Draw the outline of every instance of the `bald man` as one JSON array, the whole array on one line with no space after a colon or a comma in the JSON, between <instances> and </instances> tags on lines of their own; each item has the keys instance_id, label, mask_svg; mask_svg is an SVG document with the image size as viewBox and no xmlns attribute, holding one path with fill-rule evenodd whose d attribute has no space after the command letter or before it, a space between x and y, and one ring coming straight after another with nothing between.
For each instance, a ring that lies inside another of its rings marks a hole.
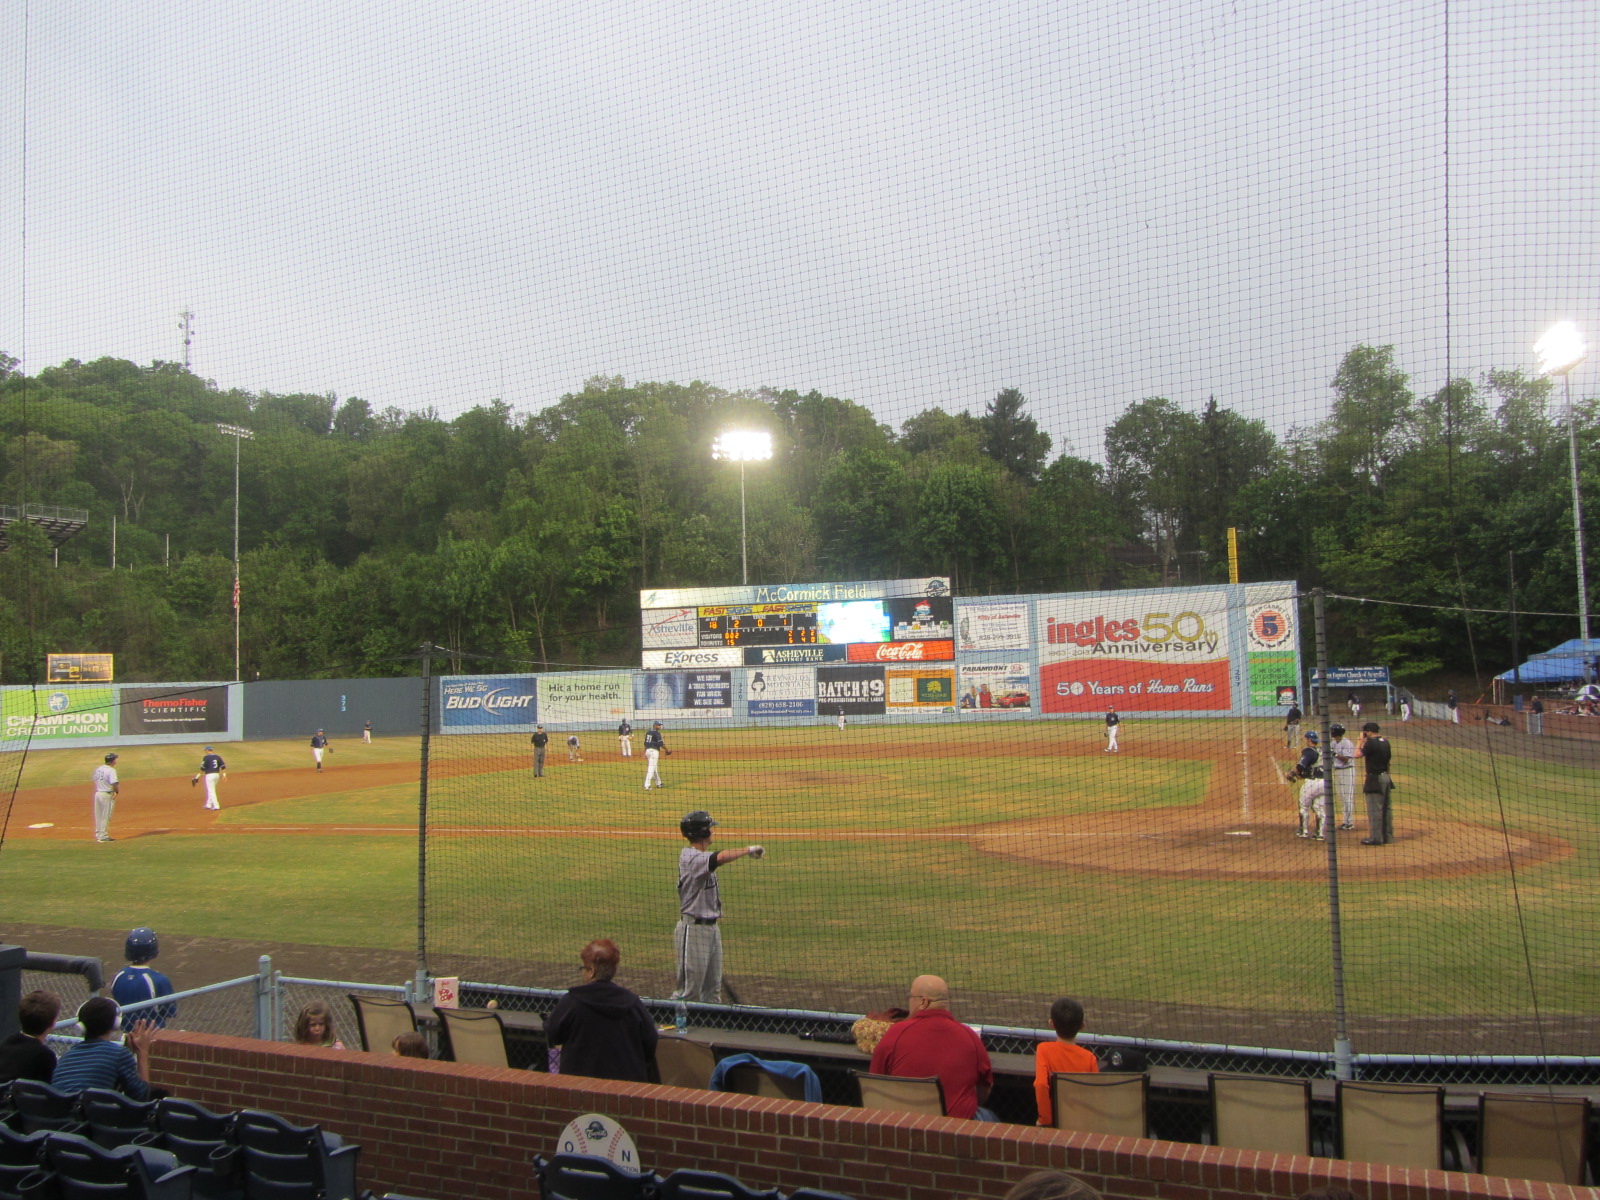
<instances>
[{"instance_id":1,"label":"bald man","mask_svg":"<svg viewBox=\"0 0 1600 1200\"><path fill-rule=\"evenodd\" d=\"M913 981L910 992L909 1017L889 1027L872 1055L871 1072L902 1077L937 1076L941 1081L947 1116L994 1121L996 1116L979 1106L989 1097L994 1081L990 1058L977 1033L955 1019L949 1008L949 990L943 978L924 974Z\"/></svg>"}]
</instances>

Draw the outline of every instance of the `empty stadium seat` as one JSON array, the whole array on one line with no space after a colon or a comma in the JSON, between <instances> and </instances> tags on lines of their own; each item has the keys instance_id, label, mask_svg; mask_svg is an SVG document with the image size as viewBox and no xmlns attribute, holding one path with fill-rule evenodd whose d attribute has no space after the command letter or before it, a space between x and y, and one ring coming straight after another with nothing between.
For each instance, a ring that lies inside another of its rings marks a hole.
<instances>
[{"instance_id":1,"label":"empty stadium seat","mask_svg":"<svg viewBox=\"0 0 1600 1200\"><path fill-rule=\"evenodd\" d=\"M797 1078L785 1078L777 1075L756 1064L747 1063L730 1067L722 1079L722 1090L733 1093L802 1101L806 1100L804 1080Z\"/></svg>"},{"instance_id":2,"label":"empty stadium seat","mask_svg":"<svg viewBox=\"0 0 1600 1200\"><path fill-rule=\"evenodd\" d=\"M76 1129L81 1123L78 1113L78 1094L63 1094L47 1084L35 1080L17 1079L11 1085L11 1100L22 1124L23 1132L67 1130Z\"/></svg>"},{"instance_id":3,"label":"empty stadium seat","mask_svg":"<svg viewBox=\"0 0 1600 1200\"><path fill-rule=\"evenodd\" d=\"M504 1026L498 1013L488 1010L434 1009L439 1021L442 1055L455 1062L504 1067L510 1066Z\"/></svg>"},{"instance_id":4,"label":"empty stadium seat","mask_svg":"<svg viewBox=\"0 0 1600 1200\"><path fill-rule=\"evenodd\" d=\"M129 1145L106 1150L86 1137L57 1131L45 1138L44 1167L53 1173L60 1200L190 1200L194 1168L179 1164L175 1157L163 1151Z\"/></svg>"},{"instance_id":5,"label":"empty stadium seat","mask_svg":"<svg viewBox=\"0 0 1600 1200\"><path fill-rule=\"evenodd\" d=\"M940 1081L937 1076L923 1077L903 1077L880 1075L864 1072L853 1072L860 1086L861 1106L869 1109L904 1112L926 1115L947 1115Z\"/></svg>"},{"instance_id":6,"label":"empty stadium seat","mask_svg":"<svg viewBox=\"0 0 1600 1200\"><path fill-rule=\"evenodd\" d=\"M1587 1150L1590 1103L1585 1097L1534 1096L1481 1093L1480 1098L1480 1146L1478 1170L1484 1174L1581 1186L1587 1182Z\"/></svg>"},{"instance_id":7,"label":"empty stadium seat","mask_svg":"<svg viewBox=\"0 0 1600 1200\"><path fill-rule=\"evenodd\" d=\"M634 1173L600 1157L576 1154L558 1154L549 1159L536 1155L535 1167L543 1200L653 1200L659 1181L653 1173Z\"/></svg>"},{"instance_id":8,"label":"empty stadium seat","mask_svg":"<svg viewBox=\"0 0 1600 1200\"><path fill-rule=\"evenodd\" d=\"M682 1036L663 1036L658 1040L655 1058L660 1084L704 1090L708 1088L711 1076L716 1064L715 1053L709 1046Z\"/></svg>"},{"instance_id":9,"label":"empty stadium seat","mask_svg":"<svg viewBox=\"0 0 1600 1200\"><path fill-rule=\"evenodd\" d=\"M1213 1075L1209 1079L1212 1106L1212 1128L1215 1145L1224 1147L1301 1155L1311 1154L1310 1105L1310 1084L1306 1080L1248 1076Z\"/></svg>"},{"instance_id":10,"label":"empty stadium seat","mask_svg":"<svg viewBox=\"0 0 1600 1200\"><path fill-rule=\"evenodd\" d=\"M1444 1165L1443 1088L1437 1086L1339 1081L1336 1085L1336 1101L1342 1158L1419 1169L1441 1169Z\"/></svg>"},{"instance_id":11,"label":"empty stadium seat","mask_svg":"<svg viewBox=\"0 0 1600 1200\"><path fill-rule=\"evenodd\" d=\"M777 1189L757 1190L749 1188L729 1176L711 1171L679 1169L661 1180L657 1195L660 1200L782 1200L782 1193Z\"/></svg>"},{"instance_id":12,"label":"empty stadium seat","mask_svg":"<svg viewBox=\"0 0 1600 1200\"><path fill-rule=\"evenodd\" d=\"M157 1101L136 1101L120 1093L106 1089L90 1088L80 1094L79 1102L86 1135L102 1147L109 1148L130 1144L151 1132Z\"/></svg>"},{"instance_id":13,"label":"empty stadium seat","mask_svg":"<svg viewBox=\"0 0 1600 1200\"><path fill-rule=\"evenodd\" d=\"M355 1174L360 1147L343 1145L336 1135L326 1134L317 1126L297 1127L270 1113L246 1109L237 1116L236 1135L242 1159L243 1189L247 1200L354 1200L357 1193Z\"/></svg>"},{"instance_id":14,"label":"empty stadium seat","mask_svg":"<svg viewBox=\"0 0 1600 1200\"><path fill-rule=\"evenodd\" d=\"M233 1139L236 1114L217 1114L193 1102L165 1097L157 1103L154 1118L155 1137L151 1144L174 1154L183 1164L195 1166L194 1192L207 1200L237 1200L241 1195L238 1177L238 1148Z\"/></svg>"},{"instance_id":15,"label":"empty stadium seat","mask_svg":"<svg viewBox=\"0 0 1600 1200\"><path fill-rule=\"evenodd\" d=\"M1147 1135L1147 1119L1148 1075L1142 1074L1056 1072L1049 1075L1054 1127L1071 1131L1143 1138Z\"/></svg>"},{"instance_id":16,"label":"empty stadium seat","mask_svg":"<svg viewBox=\"0 0 1600 1200\"><path fill-rule=\"evenodd\" d=\"M16 1200L21 1181L39 1170L43 1152L43 1144L48 1134L42 1131L29 1134L19 1132L0 1122L0 1200Z\"/></svg>"}]
</instances>

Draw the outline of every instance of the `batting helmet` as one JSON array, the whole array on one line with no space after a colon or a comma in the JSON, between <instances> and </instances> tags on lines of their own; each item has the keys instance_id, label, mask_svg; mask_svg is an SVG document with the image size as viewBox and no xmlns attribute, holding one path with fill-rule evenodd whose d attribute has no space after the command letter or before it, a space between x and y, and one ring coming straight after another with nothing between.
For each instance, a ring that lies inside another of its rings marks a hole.
<instances>
[{"instance_id":1,"label":"batting helmet","mask_svg":"<svg viewBox=\"0 0 1600 1200\"><path fill-rule=\"evenodd\" d=\"M699 840L710 836L712 828L718 824L706 810L696 810L685 815L680 822L680 830L683 836L692 841Z\"/></svg>"},{"instance_id":2,"label":"batting helmet","mask_svg":"<svg viewBox=\"0 0 1600 1200\"><path fill-rule=\"evenodd\" d=\"M125 942L125 958L132 963L141 963L155 959L159 953L159 942L155 931L149 927L139 927L130 931Z\"/></svg>"},{"instance_id":3,"label":"batting helmet","mask_svg":"<svg viewBox=\"0 0 1600 1200\"><path fill-rule=\"evenodd\" d=\"M1315 731L1309 731L1304 734L1304 739L1314 744L1320 743L1320 737Z\"/></svg>"},{"instance_id":4,"label":"batting helmet","mask_svg":"<svg viewBox=\"0 0 1600 1200\"><path fill-rule=\"evenodd\" d=\"M117 760L119 757L116 753L112 752L113 753L107 753L104 757L104 762L109 764Z\"/></svg>"},{"instance_id":5,"label":"batting helmet","mask_svg":"<svg viewBox=\"0 0 1600 1200\"><path fill-rule=\"evenodd\" d=\"M1330 735L1336 738L1343 737L1346 731L1344 726L1336 723L1331 725L1329 729Z\"/></svg>"}]
</instances>

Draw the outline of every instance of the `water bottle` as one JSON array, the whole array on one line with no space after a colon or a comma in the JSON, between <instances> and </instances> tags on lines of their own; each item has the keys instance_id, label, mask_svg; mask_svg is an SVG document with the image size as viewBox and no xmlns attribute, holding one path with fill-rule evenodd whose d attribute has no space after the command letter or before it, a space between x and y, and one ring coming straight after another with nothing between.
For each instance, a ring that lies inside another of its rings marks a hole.
<instances>
[{"instance_id":1,"label":"water bottle","mask_svg":"<svg viewBox=\"0 0 1600 1200\"><path fill-rule=\"evenodd\" d=\"M685 1034L688 1027L688 1011L686 1003L679 999L674 1005L674 1021L676 1030L679 1035Z\"/></svg>"}]
</instances>

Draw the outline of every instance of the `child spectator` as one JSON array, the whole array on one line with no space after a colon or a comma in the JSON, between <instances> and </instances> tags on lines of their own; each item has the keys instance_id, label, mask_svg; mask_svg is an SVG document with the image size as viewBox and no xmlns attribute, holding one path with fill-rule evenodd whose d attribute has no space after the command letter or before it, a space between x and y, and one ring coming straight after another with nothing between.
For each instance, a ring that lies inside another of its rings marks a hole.
<instances>
[{"instance_id":1,"label":"child spectator","mask_svg":"<svg viewBox=\"0 0 1600 1200\"><path fill-rule=\"evenodd\" d=\"M45 1044L45 1040L58 1019L61 1005L59 997L46 991L33 991L23 997L18 1008L19 1031L0 1043L0 1083L8 1083L19 1078L50 1083L57 1060L56 1053Z\"/></svg>"},{"instance_id":2,"label":"child spectator","mask_svg":"<svg viewBox=\"0 0 1600 1200\"><path fill-rule=\"evenodd\" d=\"M333 1019L331 1009L323 1002L313 1001L302 1008L296 1020L293 1037L297 1044L319 1046L343 1051L344 1047L334 1034Z\"/></svg>"},{"instance_id":3,"label":"child spectator","mask_svg":"<svg viewBox=\"0 0 1600 1200\"><path fill-rule=\"evenodd\" d=\"M1044 1170L1031 1174L1012 1187L1006 1194L1005 1200L1101 1200L1101 1194L1081 1179L1064 1171Z\"/></svg>"},{"instance_id":4,"label":"child spectator","mask_svg":"<svg viewBox=\"0 0 1600 1200\"><path fill-rule=\"evenodd\" d=\"M1058 1041L1040 1044L1036 1049L1035 1091L1040 1125L1049 1126L1053 1124L1053 1110L1050 1085L1050 1074L1059 1072L1080 1073L1098 1072L1099 1064L1093 1052L1074 1042L1084 1023L1084 1009L1076 999L1061 996L1051 1005L1050 1018Z\"/></svg>"},{"instance_id":5,"label":"child spectator","mask_svg":"<svg viewBox=\"0 0 1600 1200\"><path fill-rule=\"evenodd\" d=\"M392 1056L426 1059L430 1057L426 1040L422 1034L415 1032L397 1034L392 1043Z\"/></svg>"}]
</instances>

